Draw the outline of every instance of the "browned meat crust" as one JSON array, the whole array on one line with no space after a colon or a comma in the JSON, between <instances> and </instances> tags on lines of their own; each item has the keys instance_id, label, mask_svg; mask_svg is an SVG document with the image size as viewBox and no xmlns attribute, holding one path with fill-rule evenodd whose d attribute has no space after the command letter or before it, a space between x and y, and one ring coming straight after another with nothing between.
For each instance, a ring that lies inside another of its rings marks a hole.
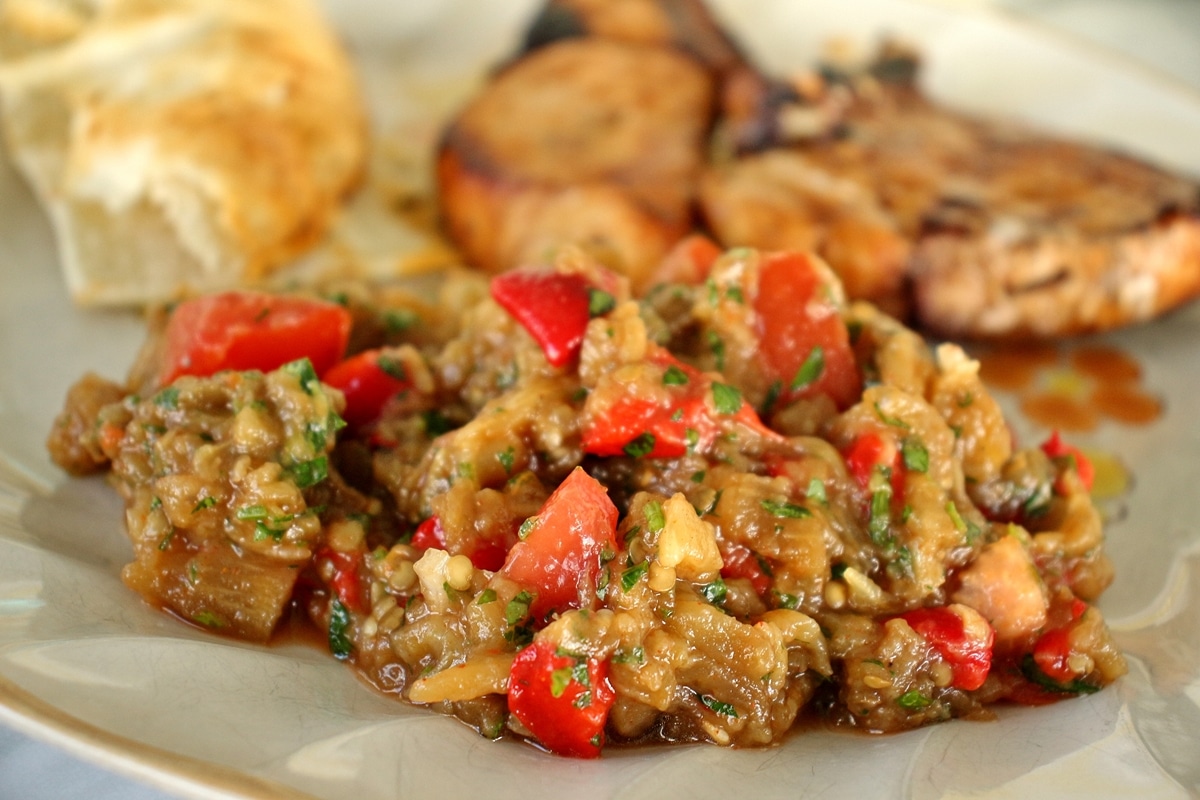
<instances>
[{"instance_id":1,"label":"browned meat crust","mask_svg":"<svg viewBox=\"0 0 1200 800\"><path fill-rule=\"evenodd\" d=\"M662 48L597 38L566 39L539 49L508 66L472 101L447 131L437 164L441 208L447 229L471 262L492 271L543 258L558 245L581 244L637 281L657 264L671 244L691 228L692 187L701 164L711 117L713 82L704 69L690 58Z\"/></svg>"},{"instance_id":2,"label":"browned meat crust","mask_svg":"<svg viewBox=\"0 0 1200 800\"><path fill-rule=\"evenodd\" d=\"M865 77L854 82L842 124L819 139L710 170L702 182L703 215L724 245L811 247L821 253L844 280L849 294L896 308L902 276L910 278L915 319L925 330L956 337L1017 338L1083 334L1147 320L1200 294L1200 193L1196 184L1129 157L1086 144L1058 140L1015 125L961 115L927 100L908 79L893 83Z\"/></svg>"}]
</instances>

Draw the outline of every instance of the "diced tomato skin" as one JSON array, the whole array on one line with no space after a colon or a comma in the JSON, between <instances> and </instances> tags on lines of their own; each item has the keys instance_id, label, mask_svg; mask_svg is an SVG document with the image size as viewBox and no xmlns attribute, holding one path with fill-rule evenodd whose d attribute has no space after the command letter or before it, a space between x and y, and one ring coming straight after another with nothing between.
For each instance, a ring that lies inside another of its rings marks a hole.
<instances>
[{"instance_id":1,"label":"diced tomato skin","mask_svg":"<svg viewBox=\"0 0 1200 800\"><path fill-rule=\"evenodd\" d=\"M491 280L490 289L493 299L527 330L542 349L549 363L556 367L565 367L578 356L590 317L590 285L582 275L561 273L550 270L514 270L497 276Z\"/></svg>"},{"instance_id":2,"label":"diced tomato skin","mask_svg":"<svg viewBox=\"0 0 1200 800\"><path fill-rule=\"evenodd\" d=\"M230 291L195 298L181 303L172 311L164 333L164 353L159 375L159 385L166 385L183 375L208 376L224 370L250 370L271 371L288 362L307 357L319 376L343 357L353 322L350 313L339 304L315 299L274 295L248 291Z\"/></svg>"},{"instance_id":3,"label":"diced tomato skin","mask_svg":"<svg viewBox=\"0 0 1200 800\"><path fill-rule=\"evenodd\" d=\"M994 640L994 635L989 628L987 637L983 640L976 639L968 635L962 618L949 609L937 607L916 609L899 615L938 652L951 667L954 687L967 691L978 689L983 685L991 668Z\"/></svg>"},{"instance_id":4,"label":"diced tomato skin","mask_svg":"<svg viewBox=\"0 0 1200 800\"><path fill-rule=\"evenodd\" d=\"M828 395L841 411L858 401L861 394L862 380L850 341L849 332L836 305L817 296L822 288L819 274L806 254L793 252L764 253L760 267L758 290L754 305L759 319L759 349L769 370L784 389L783 399ZM821 348L823 366L819 375L811 383L793 390L791 384L816 347Z\"/></svg>"},{"instance_id":5,"label":"diced tomato skin","mask_svg":"<svg viewBox=\"0 0 1200 800\"><path fill-rule=\"evenodd\" d=\"M502 567L505 575L535 593L530 609L534 620L544 619L551 613L567 609L589 607L595 602L595 591L604 555L615 553L618 512L605 487L577 466L545 502L525 538L512 546Z\"/></svg>"},{"instance_id":6,"label":"diced tomato skin","mask_svg":"<svg viewBox=\"0 0 1200 800\"><path fill-rule=\"evenodd\" d=\"M1084 453L1077 447L1064 443L1058 431L1054 431L1048 439L1042 443L1041 448L1046 455L1052 459L1071 458L1074 463L1075 470L1085 489L1090 492L1094 484L1095 474L1094 466ZM1056 491L1062 492L1062 487L1056 484Z\"/></svg>"},{"instance_id":7,"label":"diced tomato skin","mask_svg":"<svg viewBox=\"0 0 1200 800\"><path fill-rule=\"evenodd\" d=\"M370 424L380 417L388 401L413 386L410 380L400 378L381 367L380 359L386 357L380 349L373 349L359 353L336 364L321 376L322 382L341 391L347 401L342 416L350 425L360 427Z\"/></svg>"},{"instance_id":8,"label":"diced tomato skin","mask_svg":"<svg viewBox=\"0 0 1200 800\"><path fill-rule=\"evenodd\" d=\"M600 756L604 741L604 728L616 695L609 679L609 661L592 658L586 658L587 686L572 678L560 686L560 693L555 697L555 673L562 675L579 664L578 660L570 656L558 654L552 642L536 640L516 655L510 670L507 700L510 712L550 751L559 755L580 758L595 758Z\"/></svg>"}]
</instances>

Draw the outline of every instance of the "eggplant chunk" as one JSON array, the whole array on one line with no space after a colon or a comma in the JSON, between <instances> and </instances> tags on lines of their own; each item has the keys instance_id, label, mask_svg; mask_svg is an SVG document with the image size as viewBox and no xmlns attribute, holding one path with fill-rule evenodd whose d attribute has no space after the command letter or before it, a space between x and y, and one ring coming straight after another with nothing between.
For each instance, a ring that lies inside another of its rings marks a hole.
<instances>
[{"instance_id":1,"label":"eggplant chunk","mask_svg":"<svg viewBox=\"0 0 1200 800\"><path fill-rule=\"evenodd\" d=\"M672 244L690 230L695 181L703 161L713 105L713 80L696 61L670 50L598 38L568 39L539 49L506 67L473 99L447 130L436 165L442 216L448 232L470 262L492 272L530 261L542 261L558 246L579 244L637 283L651 271Z\"/></svg>"}]
</instances>

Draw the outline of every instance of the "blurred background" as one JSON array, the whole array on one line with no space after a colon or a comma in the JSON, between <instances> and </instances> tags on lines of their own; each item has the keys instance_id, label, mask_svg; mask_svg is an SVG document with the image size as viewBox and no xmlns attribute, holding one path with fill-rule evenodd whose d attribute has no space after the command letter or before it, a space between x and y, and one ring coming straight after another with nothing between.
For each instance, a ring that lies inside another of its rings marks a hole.
<instances>
[{"instance_id":1,"label":"blurred background","mask_svg":"<svg viewBox=\"0 0 1200 800\"><path fill-rule=\"evenodd\" d=\"M998 9L1028 22L1117 53L1169 79L1200 93L1200 0L932 0L943 5ZM0 797L24 800L58 800L85 796L91 800L167 800L175 796L83 761L0 721ZM356 29L350 31L351 36L365 40L385 35L387 28L374 15L379 5L371 0L323 0L339 9ZM400 14L414 15L427 3L401 0L395 3Z\"/></svg>"}]
</instances>

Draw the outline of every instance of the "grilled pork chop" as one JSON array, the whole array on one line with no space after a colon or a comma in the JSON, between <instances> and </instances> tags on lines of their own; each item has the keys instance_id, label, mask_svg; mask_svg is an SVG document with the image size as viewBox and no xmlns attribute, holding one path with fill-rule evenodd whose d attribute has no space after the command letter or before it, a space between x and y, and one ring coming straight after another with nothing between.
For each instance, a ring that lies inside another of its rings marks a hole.
<instances>
[{"instance_id":1,"label":"grilled pork chop","mask_svg":"<svg viewBox=\"0 0 1200 800\"><path fill-rule=\"evenodd\" d=\"M841 123L822 136L796 146L751 156L707 171L700 195L705 219L723 243L775 248L815 248L845 280L849 294L897 308L902 279L908 277L915 320L926 330L953 337L1022 338L1088 333L1150 319L1200 294L1200 191L1195 183L1129 157L1083 143L1055 139L1014 124L972 118L937 105L921 94L912 79L916 68L898 69L894 55L885 69L851 79L843 88L852 97Z\"/></svg>"}]
</instances>

